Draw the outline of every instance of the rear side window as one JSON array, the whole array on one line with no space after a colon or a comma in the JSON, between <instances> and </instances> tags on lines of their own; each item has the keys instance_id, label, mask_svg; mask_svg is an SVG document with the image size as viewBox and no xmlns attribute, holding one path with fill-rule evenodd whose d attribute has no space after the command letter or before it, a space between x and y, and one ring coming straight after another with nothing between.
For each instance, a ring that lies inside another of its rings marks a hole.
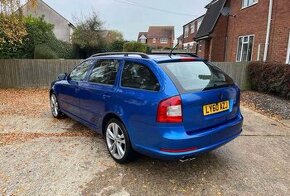
<instances>
[{"instance_id":1,"label":"rear side window","mask_svg":"<svg viewBox=\"0 0 290 196\"><path fill-rule=\"evenodd\" d=\"M130 62L126 62L124 66L123 72L122 75L121 84L123 87L127 87L132 88L149 90L154 91L158 91L159 89L159 84L155 76L151 70L146 66L141 64Z\"/></svg>"},{"instance_id":2,"label":"rear side window","mask_svg":"<svg viewBox=\"0 0 290 196\"><path fill-rule=\"evenodd\" d=\"M189 62L179 62L161 63L160 65L162 68L170 77L181 92L196 91L200 91L232 85L233 84L233 80L218 68L202 61L193 61Z\"/></svg>"},{"instance_id":3,"label":"rear side window","mask_svg":"<svg viewBox=\"0 0 290 196\"><path fill-rule=\"evenodd\" d=\"M91 74L89 78L89 82L103 84L113 85L115 82L116 77L118 68L119 66L119 61L117 60L99 60L94 67Z\"/></svg>"}]
</instances>

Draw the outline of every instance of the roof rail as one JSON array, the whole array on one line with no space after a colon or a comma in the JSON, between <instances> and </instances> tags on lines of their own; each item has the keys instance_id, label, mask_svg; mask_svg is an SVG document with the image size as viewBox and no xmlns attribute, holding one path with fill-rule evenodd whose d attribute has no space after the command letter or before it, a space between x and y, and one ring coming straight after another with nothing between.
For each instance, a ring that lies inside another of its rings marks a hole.
<instances>
[{"instance_id":1,"label":"roof rail","mask_svg":"<svg viewBox=\"0 0 290 196\"><path fill-rule=\"evenodd\" d=\"M147 54L139 52L108 52L104 53L100 53L92 55L91 57L98 57L102 56L117 55L122 55L126 56L133 55L137 55L141 56L141 57L146 59L150 59L150 58Z\"/></svg>"},{"instance_id":2,"label":"roof rail","mask_svg":"<svg viewBox=\"0 0 290 196\"><path fill-rule=\"evenodd\" d=\"M150 54L155 55L170 55L168 56L173 55L185 55L191 57L200 57L194 53L179 52L171 52L173 53L167 52L153 52Z\"/></svg>"}]
</instances>

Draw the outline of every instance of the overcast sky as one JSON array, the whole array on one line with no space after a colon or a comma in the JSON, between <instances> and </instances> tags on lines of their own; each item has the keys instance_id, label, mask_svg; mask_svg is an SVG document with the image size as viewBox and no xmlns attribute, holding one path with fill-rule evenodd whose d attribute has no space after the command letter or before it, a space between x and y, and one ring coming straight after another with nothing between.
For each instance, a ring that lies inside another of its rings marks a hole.
<instances>
[{"instance_id":1,"label":"overcast sky","mask_svg":"<svg viewBox=\"0 0 290 196\"><path fill-rule=\"evenodd\" d=\"M175 36L178 37L182 32L182 26L187 23L205 13L204 6L212 0L138 0L43 0L58 12L69 20L74 24L74 16L88 15L90 13L94 10L105 23L105 28L118 30L122 32L126 40L137 40L138 32L141 31L147 31L149 25L170 25L175 26Z\"/></svg>"}]
</instances>

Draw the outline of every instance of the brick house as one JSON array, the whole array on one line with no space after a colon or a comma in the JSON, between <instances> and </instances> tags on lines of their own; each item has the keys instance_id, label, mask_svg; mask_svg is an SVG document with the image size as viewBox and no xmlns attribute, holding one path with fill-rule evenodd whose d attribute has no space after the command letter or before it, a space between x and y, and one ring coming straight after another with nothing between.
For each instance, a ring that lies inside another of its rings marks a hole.
<instances>
[{"instance_id":1,"label":"brick house","mask_svg":"<svg viewBox=\"0 0 290 196\"><path fill-rule=\"evenodd\" d=\"M138 42L147 43L151 48L156 49L165 49L172 48L173 46L175 37L174 36L174 27L172 26L150 26L148 30L148 32L139 32L138 37Z\"/></svg>"},{"instance_id":2,"label":"brick house","mask_svg":"<svg viewBox=\"0 0 290 196\"><path fill-rule=\"evenodd\" d=\"M71 42L71 36L75 27L74 26L73 24L61 15L42 0L38 0L35 8L32 8L31 1L29 1L20 8L20 10L24 16L28 16L30 15L34 17L44 17L44 21L46 21L46 22L54 25L54 27L53 31L57 39L67 42Z\"/></svg>"},{"instance_id":3,"label":"brick house","mask_svg":"<svg viewBox=\"0 0 290 196\"><path fill-rule=\"evenodd\" d=\"M198 42L198 54L213 61L230 61L234 62L247 61L274 61L282 63L290 63L290 0L215 0L206 6L207 10L206 14L199 30L194 39ZM230 14L226 16L221 14L224 7L230 8Z\"/></svg>"},{"instance_id":4,"label":"brick house","mask_svg":"<svg viewBox=\"0 0 290 196\"><path fill-rule=\"evenodd\" d=\"M194 52L196 52L196 46L197 44L195 40L194 42L194 38L202 22L204 16L201 16L191 21L183 26L183 49L186 50L190 50Z\"/></svg>"}]
</instances>

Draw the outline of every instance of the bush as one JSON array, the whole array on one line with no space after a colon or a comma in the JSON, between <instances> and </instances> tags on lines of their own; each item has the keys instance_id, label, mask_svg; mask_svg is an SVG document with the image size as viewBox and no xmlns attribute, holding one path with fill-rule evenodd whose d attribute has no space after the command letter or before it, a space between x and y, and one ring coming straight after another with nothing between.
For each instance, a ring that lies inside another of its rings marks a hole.
<instances>
[{"instance_id":1,"label":"bush","mask_svg":"<svg viewBox=\"0 0 290 196\"><path fill-rule=\"evenodd\" d=\"M47 45L45 44L40 44L42 45L37 45L35 48L34 55L34 59L54 59L58 58L57 54Z\"/></svg>"},{"instance_id":2,"label":"bush","mask_svg":"<svg viewBox=\"0 0 290 196\"><path fill-rule=\"evenodd\" d=\"M269 93L282 97L289 99L290 99L290 66L285 64L271 63L253 62L249 64L248 69L248 74L251 87L254 90L262 92Z\"/></svg>"},{"instance_id":3,"label":"bush","mask_svg":"<svg viewBox=\"0 0 290 196\"><path fill-rule=\"evenodd\" d=\"M27 35L23 37L23 40L15 43L8 42L5 37L4 42L0 46L0 58L26 58L30 59L35 58L73 58L73 51L72 44L61 41L56 38L53 32L53 25L45 22L43 17L36 18L29 16L23 19L23 23L26 29ZM2 29L0 27L0 41L4 34ZM48 54L44 54L43 51L48 51Z\"/></svg>"},{"instance_id":4,"label":"bush","mask_svg":"<svg viewBox=\"0 0 290 196\"><path fill-rule=\"evenodd\" d=\"M147 45L139 42L133 41L132 42L128 42L124 44L123 49L124 52L138 52L149 53L150 51L150 47Z\"/></svg>"},{"instance_id":5,"label":"bush","mask_svg":"<svg viewBox=\"0 0 290 196\"><path fill-rule=\"evenodd\" d=\"M126 42L127 41L117 40L109 44L107 51L110 52L121 52L123 51L123 47Z\"/></svg>"}]
</instances>

